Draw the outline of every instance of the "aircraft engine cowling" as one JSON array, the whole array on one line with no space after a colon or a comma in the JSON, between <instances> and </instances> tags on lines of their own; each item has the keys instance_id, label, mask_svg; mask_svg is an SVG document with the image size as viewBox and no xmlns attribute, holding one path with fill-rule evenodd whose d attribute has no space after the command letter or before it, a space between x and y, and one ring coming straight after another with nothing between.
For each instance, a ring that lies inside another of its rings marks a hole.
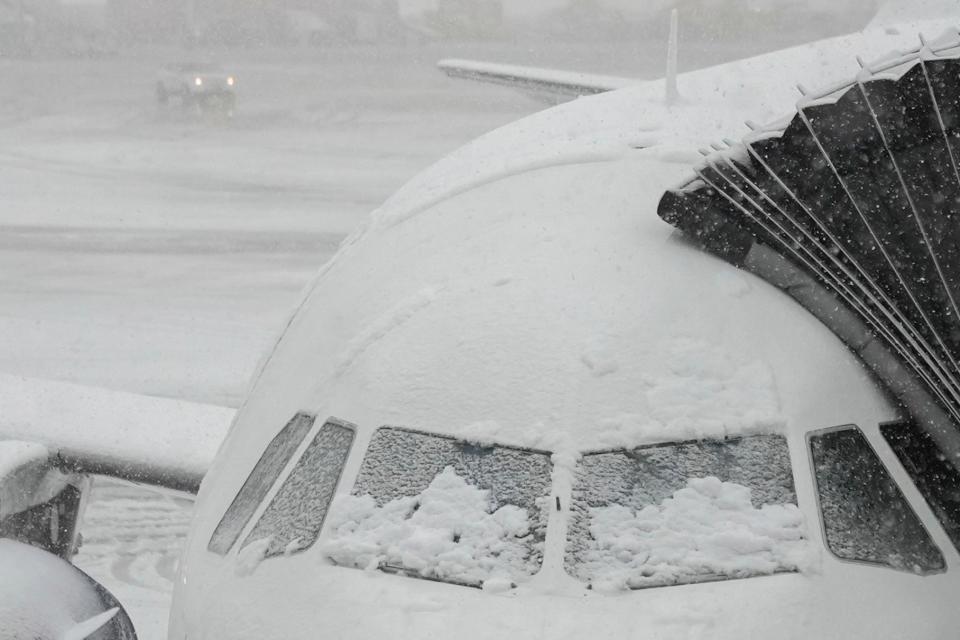
<instances>
[{"instance_id":1,"label":"aircraft engine cowling","mask_svg":"<svg viewBox=\"0 0 960 640\"><path fill-rule=\"evenodd\" d=\"M112 594L84 572L70 563L79 543L78 531L84 504L83 496L91 481L88 477L63 471L58 467L58 457L39 444L13 441L0 441L0 640L137 640L134 628L123 608Z\"/></svg>"},{"instance_id":2,"label":"aircraft engine cowling","mask_svg":"<svg viewBox=\"0 0 960 640\"><path fill-rule=\"evenodd\" d=\"M134 628L124 609L110 593L85 573L62 558L36 547L9 539L0 539L0 621L0 640L137 640Z\"/></svg>"}]
</instances>

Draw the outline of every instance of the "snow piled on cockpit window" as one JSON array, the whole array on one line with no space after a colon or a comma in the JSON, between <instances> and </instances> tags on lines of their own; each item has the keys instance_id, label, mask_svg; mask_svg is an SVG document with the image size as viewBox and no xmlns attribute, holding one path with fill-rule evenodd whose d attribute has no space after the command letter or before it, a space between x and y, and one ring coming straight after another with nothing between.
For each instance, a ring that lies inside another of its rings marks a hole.
<instances>
[{"instance_id":1,"label":"snow piled on cockpit window","mask_svg":"<svg viewBox=\"0 0 960 640\"><path fill-rule=\"evenodd\" d=\"M686 583L719 578L738 578L798 570L806 557L803 516L795 504L765 504L757 508L753 506L750 488L733 482L724 482L715 477L690 478L686 486L658 504L649 505L638 511L619 504L590 508L590 530L592 538L577 572L596 589L605 591Z\"/></svg>"},{"instance_id":2,"label":"snow piled on cockpit window","mask_svg":"<svg viewBox=\"0 0 960 640\"><path fill-rule=\"evenodd\" d=\"M325 555L339 565L409 573L422 577L475 586L508 585L534 573L538 566L525 539L532 532L528 511L510 503L495 509L490 491L469 484L448 465L419 495L395 498L379 507L372 495L344 495L336 500L331 518L331 538L322 546Z\"/></svg>"}]
</instances>

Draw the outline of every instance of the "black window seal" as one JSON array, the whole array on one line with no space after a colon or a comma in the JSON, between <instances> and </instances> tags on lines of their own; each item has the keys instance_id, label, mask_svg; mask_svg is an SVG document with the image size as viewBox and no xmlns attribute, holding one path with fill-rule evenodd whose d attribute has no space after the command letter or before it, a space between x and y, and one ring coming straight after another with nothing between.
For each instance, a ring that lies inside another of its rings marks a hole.
<instances>
[{"instance_id":1,"label":"black window seal","mask_svg":"<svg viewBox=\"0 0 960 640\"><path fill-rule=\"evenodd\" d=\"M924 577L946 573L949 567L942 550L931 535L926 525L917 513L913 505L903 492L901 485L891 471L888 466L878 454L873 444L861 428L856 423L849 423L825 428L808 431L805 435L807 457L813 485L816 510L822 543L830 555L839 562L892 571L902 574ZM908 571L885 564L868 560L845 558L838 556L828 544L824 514L821 504L819 485L813 458L811 439L816 436L848 430L854 430L858 432L870 450L893 483L901 497L934 547L939 552L944 564L943 568L918 571Z\"/></svg>"}]
</instances>

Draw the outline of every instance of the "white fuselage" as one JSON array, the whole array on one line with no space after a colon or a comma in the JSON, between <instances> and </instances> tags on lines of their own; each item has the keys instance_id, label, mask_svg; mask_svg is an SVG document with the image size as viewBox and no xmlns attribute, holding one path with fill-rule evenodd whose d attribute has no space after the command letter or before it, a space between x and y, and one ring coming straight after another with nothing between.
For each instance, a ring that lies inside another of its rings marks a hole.
<instances>
[{"instance_id":1,"label":"white fuselage","mask_svg":"<svg viewBox=\"0 0 960 640\"><path fill-rule=\"evenodd\" d=\"M199 493L196 518L181 568L170 625L170 639L247 638L469 638L843 638L953 638L960 623L954 602L960 590L960 556L878 429L898 413L859 362L825 327L781 292L689 245L655 215L661 193L686 178L692 149L730 131L734 117L762 119L790 112L789 79L837 81L835 67L816 68L822 52L880 46L864 35L839 43L738 64L737 70L760 73L764 83L745 87L728 77L719 95L708 96L705 71L680 80L681 104L653 107L657 86L639 87L566 105L489 135L428 171L380 209L322 270L260 373ZM371 436L384 425L551 452L553 460L542 567L510 590L484 590L369 569L333 565L325 551L331 527L326 523L312 547L260 560L244 542L309 442L308 436L255 509L235 544L223 555L207 550L211 534L270 442L297 411L318 416L311 435L331 416L357 426L335 493L352 493ZM604 593L573 577L564 565L578 459L583 452L751 434L780 434L787 440L797 506L804 517L805 559L799 572ZM807 442L811 432L857 424L942 554L946 570L919 573L838 559L826 546Z\"/></svg>"}]
</instances>

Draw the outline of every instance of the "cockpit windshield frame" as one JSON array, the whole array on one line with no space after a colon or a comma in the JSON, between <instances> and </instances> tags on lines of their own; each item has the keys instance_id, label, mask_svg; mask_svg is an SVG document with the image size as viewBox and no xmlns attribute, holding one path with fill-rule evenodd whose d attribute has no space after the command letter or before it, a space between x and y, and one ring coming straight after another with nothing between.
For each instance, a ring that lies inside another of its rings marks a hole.
<instances>
[{"instance_id":1,"label":"cockpit windshield frame","mask_svg":"<svg viewBox=\"0 0 960 640\"><path fill-rule=\"evenodd\" d=\"M427 580L479 588L495 577L501 586L509 575L510 586L533 577L541 570L553 485L553 462L549 451L485 441L480 443L452 435L384 424L372 433L349 494L333 507L331 529L326 535L325 556L337 566L364 568L375 562L380 571ZM445 530L450 538L441 536L429 561L416 550L410 551L417 559L412 566L384 554L397 554L397 550L420 536L434 536ZM340 521L338 508L354 518ZM379 538L382 534L392 536L389 543Z\"/></svg>"},{"instance_id":2,"label":"cockpit windshield frame","mask_svg":"<svg viewBox=\"0 0 960 640\"><path fill-rule=\"evenodd\" d=\"M788 440L780 433L763 433L727 437L651 443L633 447L617 447L591 450L582 454L571 497L571 515L567 529L564 567L568 574L592 588L599 583L605 591L611 588L643 589L756 577L795 572L800 569L790 558L797 550L784 548L760 563L777 566L765 570L727 569L723 572L709 569L709 561L699 568L673 563L661 551L668 548L651 547L646 559L656 563L650 568L644 566L641 572L629 562L617 555L619 562L631 565L612 569L602 559L605 543L595 539L593 512L613 508L628 509L634 519L648 516L677 503L679 492L698 494L692 487L704 481L724 490L734 490L743 498L743 489L749 490L750 501L741 505L747 512L749 507L758 514L769 506L784 512L792 529L783 533L796 534L794 542L789 544L798 548L809 543L803 528ZM621 491L628 491L633 497L626 503L586 496L601 489L595 477L591 486L586 463L592 456L615 455L626 459L632 473L638 475L634 482L615 473L614 480L624 480ZM740 465L730 468L743 469L742 474L721 473L716 464L734 455L721 447L756 442L756 448L744 452L747 457L760 456L765 459L774 456L784 464L772 473L764 475ZM659 450L674 459L679 448L701 449L700 462L692 458L669 474L657 474L658 464L645 471L638 455ZM591 567L598 562L606 567L607 575L593 575ZM658 534L678 536L685 531L658 530ZM648 477L651 483L643 482L640 476ZM649 543L660 542L659 538L650 538ZM657 571L666 571L658 581ZM616 582L620 587L609 586Z\"/></svg>"}]
</instances>

